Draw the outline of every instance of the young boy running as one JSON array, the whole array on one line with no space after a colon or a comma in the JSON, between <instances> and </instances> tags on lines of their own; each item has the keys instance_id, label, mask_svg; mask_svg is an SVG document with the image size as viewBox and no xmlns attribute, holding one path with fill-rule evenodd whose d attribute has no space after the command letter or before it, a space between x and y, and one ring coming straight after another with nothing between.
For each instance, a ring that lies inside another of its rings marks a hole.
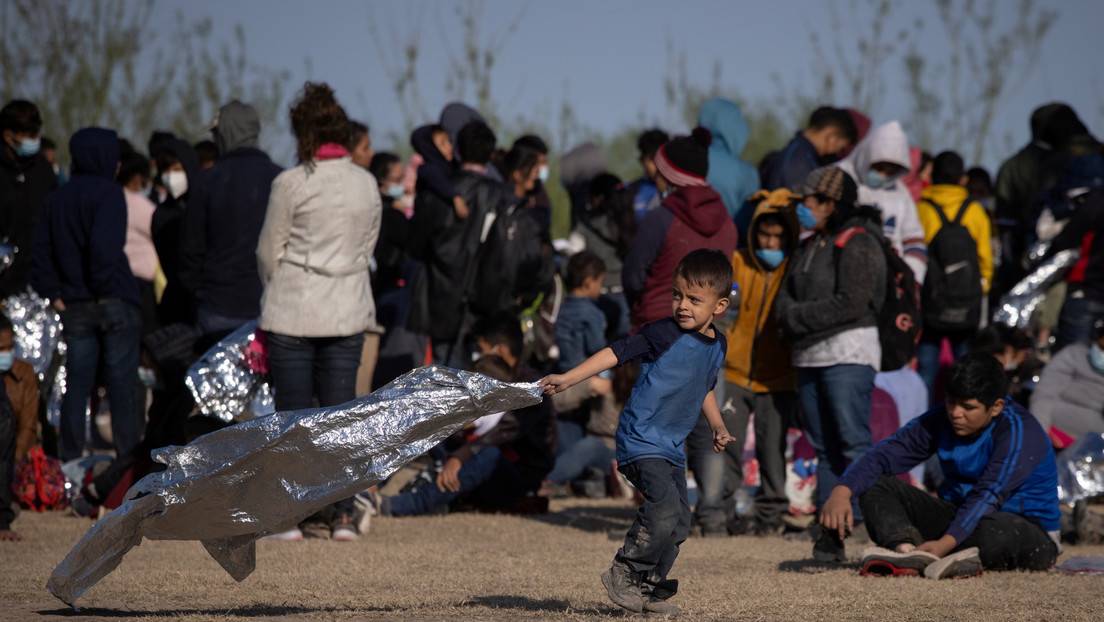
<instances>
[{"instance_id":1,"label":"young boy running","mask_svg":"<svg viewBox=\"0 0 1104 622\"><path fill-rule=\"evenodd\" d=\"M690 529L691 515L687 498L684 443L702 411L714 433L714 450L720 452L732 439L722 420L713 390L726 353L724 336L712 326L713 319L726 311L733 274L728 256L717 250L699 250L689 253L676 267L673 289L672 317L645 325L639 333L613 343L568 372L545 377L540 383L547 394L556 394L603 371L639 358L641 372L621 415L616 437L618 468L645 498L623 544L602 579L612 602L630 611L677 614L678 608L666 601L677 592L677 581L666 578Z\"/></svg>"}]
</instances>

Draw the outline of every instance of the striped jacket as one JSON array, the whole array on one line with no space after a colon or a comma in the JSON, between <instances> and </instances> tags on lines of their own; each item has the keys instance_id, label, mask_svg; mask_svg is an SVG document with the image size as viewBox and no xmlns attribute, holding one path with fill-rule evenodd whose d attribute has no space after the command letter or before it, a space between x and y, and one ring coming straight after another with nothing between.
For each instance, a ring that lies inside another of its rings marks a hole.
<instances>
[{"instance_id":1,"label":"striped jacket","mask_svg":"<svg viewBox=\"0 0 1104 622\"><path fill-rule=\"evenodd\" d=\"M947 533L961 543L973 532L982 518L995 511L1018 514L1034 522L1048 533L1059 531L1060 516L1057 495L1057 472L1054 452L1048 436L1033 415L1007 397L1005 409L980 433L972 437L958 437L953 431L944 407L939 407L914 420L891 437L880 443L847 469L840 483L851 489L854 495L860 495L875 484L881 476L904 473L934 454L938 456L945 480L939 491L940 497L959 507Z\"/></svg>"}]
</instances>

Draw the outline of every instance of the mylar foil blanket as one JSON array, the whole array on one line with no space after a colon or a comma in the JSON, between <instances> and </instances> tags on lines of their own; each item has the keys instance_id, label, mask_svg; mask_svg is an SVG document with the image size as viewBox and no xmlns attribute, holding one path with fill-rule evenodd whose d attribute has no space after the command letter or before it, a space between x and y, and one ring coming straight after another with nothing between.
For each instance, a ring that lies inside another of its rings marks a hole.
<instances>
[{"instance_id":1,"label":"mylar foil blanket","mask_svg":"<svg viewBox=\"0 0 1104 622\"><path fill-rule=\"evenodd\" d=\"M164 540L200 540L209 553L236 581L244 580L255 568L255 539L292 528L319 510L378 483L476 418L493 413L521 409L541 402L542 398L538 384L505 384L477 374L437 366L415 369L370 395L336 407L283 412L239 423L197 438L187 446L155 450L152 457L167 470L145 476L130 489L123 504L94 525L59 564L48 581L47 590L69 605L119 564L125 554L145 538Z\"/></svg>"},{"instance_id":2,"label":"mylar foil blanket","mask_svg":"<svg viewBox=\"0 0 1104 622\"><path fill-rule=\"evenodd\" d=\"M993 322L1027 330L1035 311L1044 299L1049 288L1061 281L1069 268L1077 262L1080 253L1076 248L1057 253L1037 267L1027 276L1018 283L1001 299L1000 304L993 314Z\"/></svg>"},{"instance_id":3,"label":"mylar foil blanket","mask_svg":"<svg viewBox=\"0 0 1104 622\"><path fill-rule=\"evenodd\" d=\"M257 322L250 322L221 340L188 369L185 383L191 392L196 404L204 415L216 418L226 423L245 420L272 413L274 409L273 395L264 375L265 371L263 363L257 360Z\"/></svg>"},{"instance_id":4,"label":"mylar foil blanket","mask_svg":"<svg viewBox=\"0 0 1104 622\"><path fill-rule=\"evenodd\" d=\"M1072 445L1060 453L1057 460L1060 502L1072 505L1079 501L1104 496L1104 434L1086 434Z\"/></svg>"},{"instance_id":5,"label":"mylar foil blanket","mask_svg":"<svg viewBox=\"0 0 1104 622\"><path fill-rule=\"evenodd\" d=\"M4 302L4 312L12 322L14 328L15 356L30 363L41 380L49 367L62 336L60 316L47 300L29 290L6 298Z\"/></svg>"}]
</instances>

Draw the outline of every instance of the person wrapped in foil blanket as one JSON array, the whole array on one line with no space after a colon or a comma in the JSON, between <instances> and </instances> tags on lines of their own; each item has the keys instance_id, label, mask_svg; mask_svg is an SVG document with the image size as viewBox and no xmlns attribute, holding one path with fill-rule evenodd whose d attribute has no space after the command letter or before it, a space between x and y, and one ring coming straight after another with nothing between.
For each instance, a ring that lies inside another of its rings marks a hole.
<instances>
[{"instance_id":1,"label":"person wrapped in foil blanket","mask_svg":"<svg viewBox=\"0 0 1104 622\"><path fill-rule=\"evenodd\" d=\"M255 539L290 528L322 508L374 485L470 422L484 415L529 407L544 399L536 383L507 384L476 374L435 366L416 369L369 395L337 407L281 412L240 423L200 437L185 447L166 447L153 452L154 460L167 466L166 470L146 476L128 491L125 503L95 524L81 539L52 573L46 589L69 605L119 565L124 555L145 538L159 540L198 540L234 580L243 581L255 568Z\"/></svg>"}]
</instances>

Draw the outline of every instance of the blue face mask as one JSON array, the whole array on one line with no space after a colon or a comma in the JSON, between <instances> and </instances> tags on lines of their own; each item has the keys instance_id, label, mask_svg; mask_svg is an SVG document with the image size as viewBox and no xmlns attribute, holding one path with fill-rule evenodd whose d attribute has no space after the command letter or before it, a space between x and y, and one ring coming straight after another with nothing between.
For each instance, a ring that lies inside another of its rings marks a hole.
<instances>
[{"instance_id":1,"label":"blue face mask","mask_svg":"<svg viewBox=\"0 0 1104 622\"><path fill-rule=\"evenodd\" d=\"M1090 365L1098 372L1104 374L1104 349L1101 348L1099 344L1093 343L1090 349Z\"/></svg>"},{"instance_id":2,"label":"blue face mask","mask_svg":"<svg viewBox=\"0 0 1104 622\"><path fill-rule=\"evenodd\" d=\"M755 251L757 258L770 268L777 268L785 258L785 252L779 249L759 249Z\"/></svg>"},{"instance_id":3,"label":"blue face mask","mask_svg":"<svg viewBox=\"0 0 1104 622\"><path fill-rule=\"evenodd\" d=\"M4 352L0 352L0 372L7 372L12 368L14 361L14 351L10 350Z\"/></svg>"},{"instance_id":4,"label":"blue face mask","mask_svg":"<svg viewBox=\"0 0 1104 622\"><path fill-rule=\"evenodd\" d=\"M869 169L864 177L864 185L873 189L880 189L888 186L891 182L890 178L875 170Z\"/></svg>"},{"instance_id":5,"label":"blue face mask","mask_svg":"<svg viewBox=\"0 0 1104 622\"><path fill-rule=\"evenodd\" d=\"M34 156L40 151L40 138L35 138L33 139L22 139L15 148L15 151L18 156L25 158Z\"/></svg>"},{"instance_id":6,"label":"blue face mask","mask_svg":"<svg viewBox=\"0 0 1104 622\"><path fill-rule=\"evenodd\" d=\"M386 194L391 197L395 199L400 198L404 196L405 192L404 188L402 184L390 184L386 190Z\"/></svg>"},{"instance_id":7,"label":"blue face mask","mask_svg":"<svg viewBox=\"0 0 1104 622\"><path fill-rule=\"evenodd\" d=\"M815 228L817 221L816 217L810 209L802 203L797 206L796 213L797 217L801 226L806 229L811 229Z\"/></svg>"}]
</instances>

